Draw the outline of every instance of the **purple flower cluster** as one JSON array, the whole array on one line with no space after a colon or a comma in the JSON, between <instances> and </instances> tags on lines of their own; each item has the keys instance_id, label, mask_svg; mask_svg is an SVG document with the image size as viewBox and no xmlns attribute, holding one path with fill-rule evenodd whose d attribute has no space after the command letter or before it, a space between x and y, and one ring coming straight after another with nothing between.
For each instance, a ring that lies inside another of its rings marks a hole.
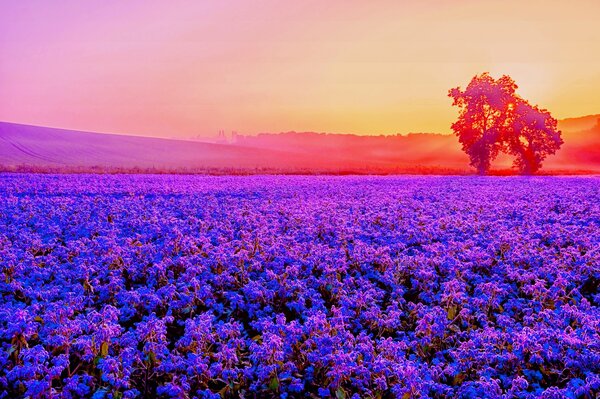
<instances>
[{"instance_id":1,"label":"purple flower cluster","mask_svg":"<svg viewBox=\"0 0 600 399\"><path fill-rule=\"evenodd\" d=\"M232 398L236 397L431 398L587 398L600 392L600 180L596 178L358 177L268 177L0 175L0 398Z\"/></svg>"}]
</instances>

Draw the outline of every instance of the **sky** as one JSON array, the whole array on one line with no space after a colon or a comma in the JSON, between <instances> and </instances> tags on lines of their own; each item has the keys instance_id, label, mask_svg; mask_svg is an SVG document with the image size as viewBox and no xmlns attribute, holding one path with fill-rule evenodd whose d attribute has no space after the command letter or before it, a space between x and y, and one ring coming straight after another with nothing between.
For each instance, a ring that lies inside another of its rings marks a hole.
<instances>
[{"instance_id":1,"label":"sky","mask_svg":"<svg viewBox=\"0 0 600 399\"><path fill-rule=\"evenodd\" d=\"M215 135L219 129L249 134L290 130L366 134L389 134L415 132L448 132L457 113L446 93L451 87L465 86L474 75L486 71L497 77L508 73L519 85L518 93L560 118L600 113L600 31L597 27L600 1L530 1L516 0L494 1L365 1L343 0L314 1L58 0L0 0L0 120L80 130L182 138Z\"/></svg>"}]
</instances>

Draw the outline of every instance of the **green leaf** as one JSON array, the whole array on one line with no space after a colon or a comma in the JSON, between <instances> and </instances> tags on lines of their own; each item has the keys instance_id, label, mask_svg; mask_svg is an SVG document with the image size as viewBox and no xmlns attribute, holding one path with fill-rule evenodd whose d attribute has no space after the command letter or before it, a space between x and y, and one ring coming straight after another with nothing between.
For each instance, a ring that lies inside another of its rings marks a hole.
<instances>
[{"instance_id":1,"label":"green leaf","mask_svg":"<svg viewBox=\"0 0 600 399\"><path fill-rule=\"evenodd\" d=\"M448 312L447 316L448 320L452 320L456 317L457 311L457 307L455 306L451 306L448 308Z\"/></svg>"},{"instance_id":2,"label":"green leaf","mask_svg":"<svg viewBox=\"0 0 600 399\"><path fill-rule=\"evenodd\" d=\"M269 389L274 390L274 391L278 390L279 386L279 380L276 375L271 380L269 384Z\"/></svg>"},{"instance_id":3,"label":"green leaf","mask_svg":"<svg viewBox=\"0 0 600 399\"><path fill-rule=\"evenodd\" d=\"M345 399L346 395L343 389L341 387L336 390L336 399Z\"/></svg>"},{"instance_id":4,"label":"green leaf","mask_svg":"<svg viewBox=\"0 0 600 399\"><path fill-rule=\"evenodd\" d=\"M460 373L455 376L454 375L453 381L453 385L457 386L458 385L462 384L466 376L464 373Z\"/></svg>"},{"instance_id":5,"label":"green leaf","mask_svg":"<svg viewBox=\"0 0 600 399\"><path fill-rule=\"evenodd\" d=\"M101 345L100 349L100 353L102 357L106 357L108 354L108 352L109 346L107 342L103 342Z\"/></svg>"}]
</instances>

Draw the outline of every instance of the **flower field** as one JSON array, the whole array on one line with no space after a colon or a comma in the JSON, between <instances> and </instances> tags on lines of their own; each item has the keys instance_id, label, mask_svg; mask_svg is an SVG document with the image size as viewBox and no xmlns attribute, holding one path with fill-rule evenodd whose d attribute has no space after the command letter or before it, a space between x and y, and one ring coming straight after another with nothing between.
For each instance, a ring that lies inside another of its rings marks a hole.
<instances>
[{"instance_id":1,"label":"flower field","mask_svg":"<svg viewBox=\"0 0 600 399\"><path fill-rule=\"evenodd\" d=\"M271 398L321 397L344 398L594 398L600 389L600 178L374 177L259 176L245 177L170 176L14 175L0 174L0 398Z\"/></svg>"}]
</instances>

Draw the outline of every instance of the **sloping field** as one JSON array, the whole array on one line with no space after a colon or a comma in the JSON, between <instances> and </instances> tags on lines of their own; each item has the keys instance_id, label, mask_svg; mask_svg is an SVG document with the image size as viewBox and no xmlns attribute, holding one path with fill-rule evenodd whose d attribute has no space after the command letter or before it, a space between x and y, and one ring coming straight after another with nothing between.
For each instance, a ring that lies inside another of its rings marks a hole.
<instances>
[{"instance_id":1,"label":"sloping field","mask_svg":"<svg viewBox=\"0 0 600 399\"><path fill-rule=\"evenodd\" d=\"M285 135L274 141L249 140L236 144L218 144L193 141L85 132L0 122L0 165L5 167L26 166L55 169L92 168L178 170L230 170L250 172L260 170L287 172L391 172L425 167L466 169L466 157L455 147L451 159L440 157L440 146L444 147L448 139L426 145L411 139L398 142L397 138L386 143L384 136L371 140L351 135L339 135L340 139L328 140L316 134L316 139L310 135L301 134L295 142Z\"/></svg>"},{"instance_id":2,"label":"sloping field","mask_svg":"<svg viewBox=\"0 0 600 399\"><path fill-rule=\"evenodd\" d=\"M387 136L360 136L348 134L300 133L261 134L257 136L241 136L235 144L219 144L194 141L84 132L0 122L0 169L67 171L121 170L202 172L206 171L251 173L258 172L303 173L469 173L468 159L454 136L427 133ZM565 143L559 152L545 161L543 171L565 173L600 172L600 127L594 116L565 120L561 125ZM507 156L500 156L493 166L497 169L509 169L513 160Z\"/></svg>"},{"instance_id":3,"label":"sloping field","mask_svg":"<svg viewBox=\"0 0 600 399\"><path fill-rule=\"evenodd\" d=\"M257 168L280 165L284 163L296 168L306 162L306 157L273 150L267 150L189 141L94 133L4 123L0 123L0 163L4 165L25 165L59 167L75 167L156 168L166 168L170 169L185 168Z\"/></svg>"}]
</instances>

